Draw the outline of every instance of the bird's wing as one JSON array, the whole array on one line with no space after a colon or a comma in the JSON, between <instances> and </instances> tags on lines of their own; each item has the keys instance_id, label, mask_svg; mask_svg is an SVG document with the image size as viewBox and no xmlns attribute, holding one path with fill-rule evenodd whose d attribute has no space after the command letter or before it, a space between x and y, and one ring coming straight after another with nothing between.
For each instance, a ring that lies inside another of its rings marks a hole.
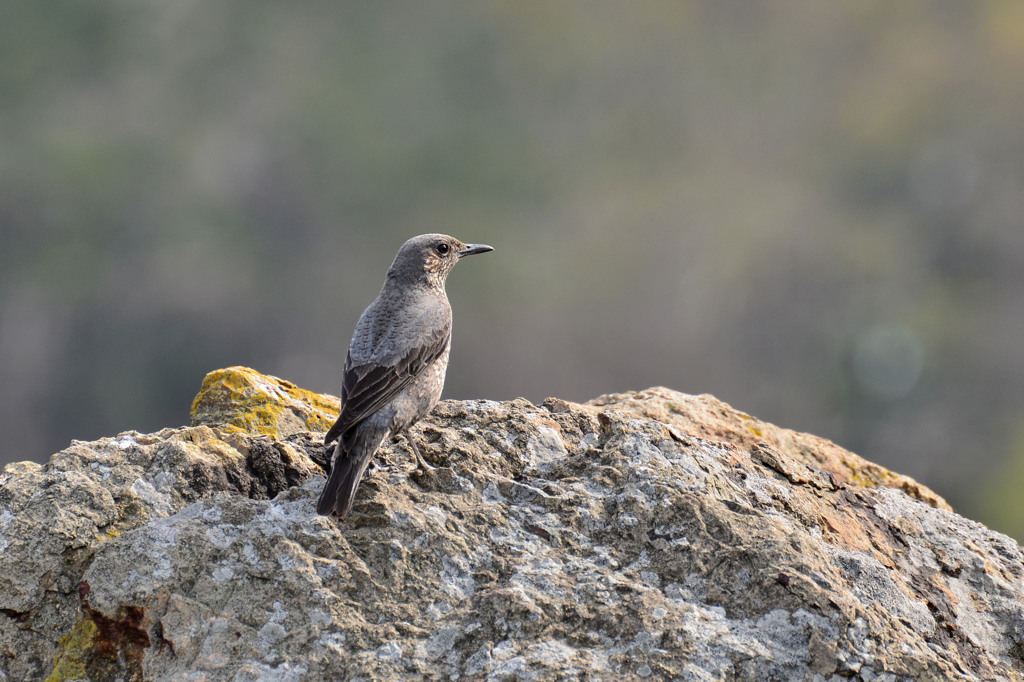
<instances>
[{"instance_id":1,"label":"bird's wing","mask_svg":"<svg viewBox=\"0 0 1024 682\"><path fill-rule=\"evenodd\" d=\"M450 339L450 325L441 325L424 337L423 342L404 354L394 358L388 363L371 362L357 365L352 364L351 351L347 359L342 391L342 407L340 415L325 437L325 444L329 444L384 406L409 385L421 372L444 354Z\"/></svg>"}]
</instances>

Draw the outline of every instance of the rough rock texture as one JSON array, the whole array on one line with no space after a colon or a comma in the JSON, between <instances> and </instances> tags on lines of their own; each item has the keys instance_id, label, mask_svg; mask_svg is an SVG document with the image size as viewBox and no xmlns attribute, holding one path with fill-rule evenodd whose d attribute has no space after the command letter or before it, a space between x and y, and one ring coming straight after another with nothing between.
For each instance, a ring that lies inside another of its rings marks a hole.
<instances>
[{"instance_id":1,"label":"rough rock texture","mask_svg":"<svg viewBox=\"0 0 1024 682\"><path fill-rule=\"evenodd\" d=\"M204 378L200 392L192 403L192 424L207 424L228 431L236 431L279 438L307 431L323 432L328 430L338 416L340 401L337 397L317 394L300 388L289 382L265 375L247 367L233 367L211 372Z\"/></svg>"},{"instance_id":2,"label":"rough rock texture","mask_svg":"<svg viewBox=\"0 0 1024 682\"><path fill-rule=\"evenodd\" d=\"M412 479L412 457L402 441L385 449L363 483L352 515L342 522L313 513L325 457L313 428L327 428L331 400L241 367L209 376L193 406L193 426L73 444L45 465L11 464L0 477L0 679L19 680L623 679L760 680L1024 679L1024 553L1012 540L956 515L932 491L817 438L787 431L751 418L708 396L690 396L662 389L603 397L590 403L446 401L415 429L424 454L438 468Z\"/></svg>"}]
</instances>

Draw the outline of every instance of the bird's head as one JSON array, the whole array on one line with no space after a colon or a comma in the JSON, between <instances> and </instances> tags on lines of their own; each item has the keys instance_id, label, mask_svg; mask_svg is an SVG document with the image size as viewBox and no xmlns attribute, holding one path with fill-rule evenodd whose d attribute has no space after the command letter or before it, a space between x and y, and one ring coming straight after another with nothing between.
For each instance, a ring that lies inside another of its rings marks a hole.
<instances>
[{"instance_id":1,"label":"bird's head","mask_svg":"<svg viewBox=\"0 0 1024 682\"><path fill-rule=\"evenodd\" d=\"M491 246L480 244L466 244L452 237L441 234L426 234L411 238L403 244L388 271L388 279L411 282L424 282L433 287L443 289L446 277L457 262L463 257L494 250Z\"/></svg>"}]
</instances>

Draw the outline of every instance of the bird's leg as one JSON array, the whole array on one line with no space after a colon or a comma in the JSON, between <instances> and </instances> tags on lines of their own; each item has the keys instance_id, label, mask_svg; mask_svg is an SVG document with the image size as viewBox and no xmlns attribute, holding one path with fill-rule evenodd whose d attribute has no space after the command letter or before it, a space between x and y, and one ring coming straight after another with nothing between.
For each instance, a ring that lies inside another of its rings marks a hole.
<instances>
[{"instance_id":1,"label":"bird's leg","mask_svg":"<svg viewBox=\"0 0 1024 682\"><path fill-rule=\"evenodd\" d=\"M413 452L416 458L418 464L418 468L425 471L434 469L434 467L428 463L426 461L421 454L418 447L412 437L408 432L404 432L403 435Z\"/></svg>"}]
</instances>

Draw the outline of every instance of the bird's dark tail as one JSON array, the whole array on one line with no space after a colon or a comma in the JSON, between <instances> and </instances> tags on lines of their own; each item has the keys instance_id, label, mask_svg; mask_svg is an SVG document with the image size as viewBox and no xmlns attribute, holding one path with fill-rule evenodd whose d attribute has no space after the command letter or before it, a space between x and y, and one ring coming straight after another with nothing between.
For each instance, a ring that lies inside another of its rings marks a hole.
<instances>
[{"instance_id":1,"label":"bird's dark tail","mask_svg":"<svg viewBox=\"0 0 1024 682\"><path fill-rule=\"evenodd\" d=\"M343 450L344 441L339 441L336 447L331 471L317 504L317 512L321 515L335 515L342 518L349 513L353 505L356 491L365 470L377 449L389 433L387 429L375 428L373 424L365 422L358 427L358 432L349 451Z\"/></svg>"}]
</instances>

